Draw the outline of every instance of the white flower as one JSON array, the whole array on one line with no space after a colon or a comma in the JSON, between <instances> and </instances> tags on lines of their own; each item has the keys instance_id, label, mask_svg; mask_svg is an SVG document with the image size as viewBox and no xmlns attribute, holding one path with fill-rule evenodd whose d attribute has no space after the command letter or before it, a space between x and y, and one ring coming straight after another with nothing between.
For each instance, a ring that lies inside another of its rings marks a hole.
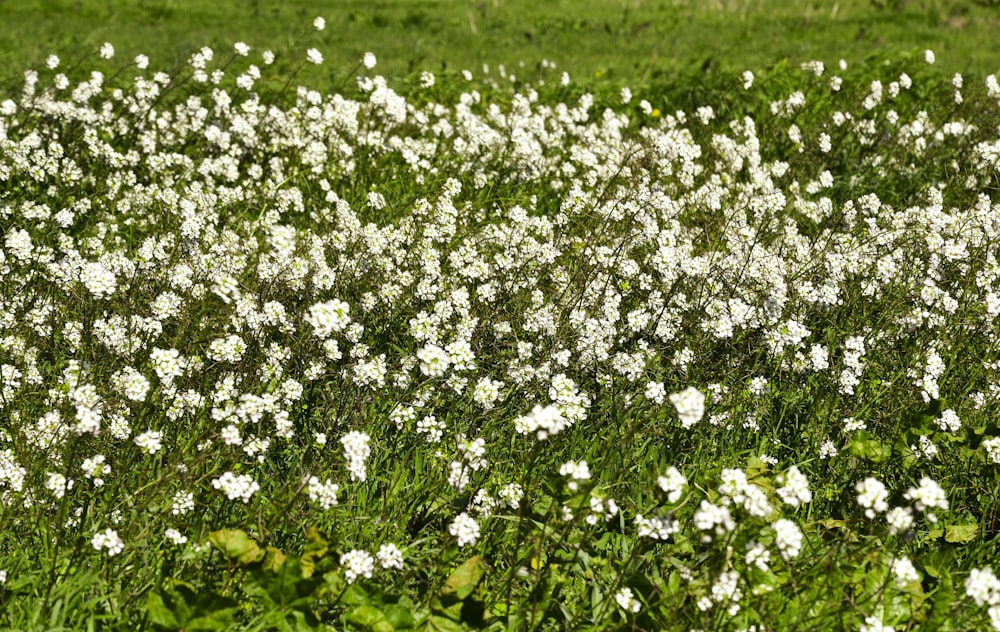
<instances>
[{"instance_id":1,"label":"white flower","mask_svg":"<svg viewBox=\"0 0 1000 632\"><path fill-rule=\"evenodd\" d=\"M462 511L453 521L449 527L449 533L457 539L459 546L474 545L478 540L480 533L480 528L476 520L471 517L466 513Z\"/></svg>"},{"instance_id":2,"label":"white flower","mask_svg":"<svg viewBox=\"0 0 1000 632\"><path fill-rule=\"evenodd\" d=\"M898 586L903 587L913 582L920 581L920 576L916 569L908 557L903 557L890 560L890 567L895 577L896 582Z\"/></svg>"},{"instance_id":3,"label":"white flower","mask_svg":"<svg viewBox=\"0 0 1000 632\"><path fill-rule=\"evenodd\" d=\"M364 482L366 479L366 472L365 463L369 456L371 451L369 446L370 438L368 434L357 431L352 431L340 439L344 452L344 456L348 463L348 468L352 480Z\"/></svg>"},{"instance_id":4,"label":"white flower","mask_svg":"<svg viewBox=\"0 0 1000 632\"><path fill-rule=\"evenodd\" d=\"M666 392L663 383L651 381L647 383L644 394L647 399L659 405L663 403L666 396Z\"/></svg>"},{"instance_id":5,"label":"white flower","mask_svg":"<svg viewBox=\"0 0 1000 632\"><path fill-rule=\"evenodd\" d=\"M797 557L801 549L803 535L797 524L790 520L784 519L778 519L772 526L775 532L775 542L783 558L787 560Z\"/></svg>"},{"instance_id":6,"label":"white flower","mask_svg":"<svg viewBox=\"0 0 1000 632\"><path fill-rule=\"evenodd\" d=\"M995 575L991 567L987 567L979 569L972 569L964 582L965 591L967 596L974 600L977 606L989 605L993 606L1000 605L1000 580Z\"/></svg>"},{"instance_id":7,"label":"white flower","mask_svg":"<svg viewBox=\"0 0 1000 632\"><path fill-rule=\"evenodd\" d=\"M627 587L622 587L615 595L615 600L621 609L634 613L638 613L641 608L641 603L635 598L632 590Z\"/></svg>"},{"instance_id":8,"label":"white flower","mask_svg":"<svg viewBox=\"0 0 1000 632\"><path fill-rule=\"evenodd\" d=\"M377 62L376 56L370 52L366 52L363 57L362 63L366 69L371 70L376 66Z\"/></svg>"},{"instance_id":9,"label":"white flower","mask_svg":"<svg viewBox=\"0 0 1000 632\"><path fill-rule=\"evenodd\" d=\"M665 475L658 477L657 483L661 490L667 494L667 499L669 503L674 503L678 502L685 486L687 485L687 479L679 471L676 467L670 466Z\"/></svg>"},{"instance_id":10,"label":"white flower","mask_svg":"<svg viewBox=\"0 0 1000 632\"><path fill-rule=\"evenodd\" d=\"M1000 437L993 437L982 442L982 446L986 451L991 462L995 464L1000 464Z\"/></svg>"},{"instance_id":11,"label":"white flower","mask_svg":"<svg viewBox=\"0 0 1000 632\"><path fill-rule=\"evenodd\" d=\"M342 331L350 324L351 320L349 315L350 307L347 303L339 300L335 299L310 306L305 321L313 327L315 335L322 339L328 338L331 334Z\"/></svg>"},{"instance_id":12,"label":"white flower","mask_svg":"<svg viewBox=\"0 0 1000 632\"><path fill-rule=\"evenodd\" d=\"M184 515L194 508L194 498L192 493L188 492L177 492L173 498L171 513L174 515Z\"/></svg>"},{"instance_id":13,"label":"white flower","mask_svg":"<svg viewBox=\"0 0 1000 632\"><path fill-rule=\"evenodd\" d=\"M231 472L227 471L221 476L212 481L212 486L221 491L231 500L241 499L246 505L254 493L260 489L259 484L255 482L251 476L247 475L243 475L237 476Z\"/></svg>"},{"instance_id":14,"label":"white flower","mask_svg":"<svg viewBox=\"0 0 1000 632\"><path fill-rule=\"evenodd\" d=\"M314 48L307 49L306 57L309 62L313 64L318 65L323 63L323 55L318 49Z\"/></svg>"},{"instance_id":15,"label":"white flower","mask_svg":"<svg viewBox=\"0 0 1000 632\"><path fill-rule=\"evenodd\" d=\"M591 475L587 461L568 461L561 465L559 471L560 475L568 477L570 479L567 484L570 491L576 491L578 488L578 482L591 479Z\"/></svg>"},{"instance_id":16,"label":"white flower","mask_svg":"<svg viewBox=\"0 0 1000 632\"><path fill-rule=\"evenodd\" d=\"M784 476L778 476L777 482L784 485L777 490L778 494L786 504L798 507L800 504L809 503L812 498L808 480L796 466L792 466Z\"/></svg>"},{"instance_id":17,"label":"white flower","mask_svg":"<svg viewBox=\"0 0 1000 632\"><path fill-rule=\"evenodd\" d=\"M927 64L934 64L936 60L935 54L932 50L928 49L924 51L924 59Z\"/></svg>"},{"instance_id":18,"label":"white flower","mask_svg":"<svg viewBox=\"0 0 1000 632\"><path fill-rule=\"evenodd\" d=\"M110 59L114 56L115 52L113 45L108 42L103 43L99 50L99 54L102 59Z\"/></svg>"},{"instance_id":19,"label":"white flower","mask_svg":"<svg viewBox=\"0 0 1000 632\"><path fill-rule=\"evenodd\" d=\"M359 577L371 578L374 570L374 558L367 551L361 550L351 550L341 556L340 561L341 565L346 567L345 574L345 578L349 585Z\"/></svg>"},{"instance_id":20,"label":"white flower","mask_svg":"<svg viewBox=\"0 0 1000 632\"><path fill-rule=\"evenodd\" d=\"M705 398L704 394L693 387L689 387L683 391L672 394L668 397L677 410L678 415L683 426L686 429L691 427L703 418Z\"/></svg>"},{"instance_id":21,"label":"white flower","mask_svg":"<svg viewBox=\"0 0 1000 632\"><path fill-rule=\"evenodd\" d=\"M392 543L388 543L381 546L376 554L376 558L383 569L391 569L389 568L399 569L403 569L403 557L402 553L396 545Z\"/></svg>"},{"instance_id":22,"label":"white flower","mask_svg":"<svg viewBox=\"0 0 1000 632\"><path fill-rule=\"evenodd\" d=\"M164 533L165 538L175 545L182 545L188 542L188 538L182 534L177 530L173 528L167 528Z\"/></svg>"},{"instance_id":23,"label":"white flower","mask_svg":"<svg viewBox=\"0 0 1000 632\"><path fill-rule=\"evenodd\" d=\"M904 493L904 498L914 502L914 506L918 511L925 512L930 508L937 508L943 510L948 510L949 504L943 489L933 480L927 477L923 477L919 482L919 486L915 488L911 487ZM927 518L934 522L935 520L933 514L928 514Z\"/></svg>"},{"instance_id":24,"label":"white flower","mask_svg":"<svg viewBox=\"0 0 1000 632\"><path fill-rule=\"evenodd\" d=\"M428 344L417 351L416 355L420 362L420 369L423 374L429 377L442 377L447 371L451 362L450 355L445 349L433 344Z\"/></svg>"},{"instance_id":25,"label":"white flower","mask_svg":"<svg viewBox=\"0 0 1000 632\"><path fill-rule=\"evenodd\" d=\"M94 535L91 541L92 547L97 551L104 550L110 558L122 552L125 544L114 529L109 528L102 532L98 533Z\"/></svg>"},{"instance_id":26,"label":"white flower","mask_svg":"<svg viewBox=\"0 0 1000 632\"><path fill-rule=\"evenodd\" d=\"M887 500L888 496L888 492L885 486L875 478L870 477L856 484L855 488L858 493L857 500L858 504L865 509L865 515L869 518L874 518L876 514L886 512L888 508Z\"/></svg>"},{"instance_id":27,"label":"white flower","mask_svg":"<svg viewBox=\"0 0 1000 632\"><path fill-rule=\"evenodd\" d=\"M895 628L891 626L883 624L880 618L871 616L865 618L865 623L859 627L859 632L895 632Z\"/></svg>"},{"instance_id":28,"label":"white flower","mask_svg":"<svg viewBox=\"0 0 1000 632\"><path fill-rule=\"evenodd\" d=\"M108 298L114 294L117 286L116 275L99 262L91 262L84 265L80 273L80 279L89 292L97 299Z\"/></svg>"},{"instance_id":29,"label":"white flower","mask_svg":"<svg viewBox=\"0 0 1000 632\"><path fill-rule=\"evenodd\" d=\"M135 437L134 442L142 451L149 455L153 455L160 451L162 447L162 432L156 431L147 431Z\"/></svg>"},{"instance_id":30,"label":"white flower","mask_svg":"<svg viewBox=\"0 0 1000 632\"><path fill-rule=\"evenodd\" d=\"M313 23L313 27L318 31L324 31L326 24L325 18L319 16L314 19Z\"/></svg>"},{"instance_id":31,"label":"white flower","mask_svg":"<svg viewBox=\"0 0 1000 632\"><path fill-rule=\"evenodd\" d=\"M337 492L339 491L339 486L328 479L322 483L316 476L312 476L307 481L307 493L311 501L317 503L321 508L325 510L338 504Z\"/></svg>"}]
</instances>

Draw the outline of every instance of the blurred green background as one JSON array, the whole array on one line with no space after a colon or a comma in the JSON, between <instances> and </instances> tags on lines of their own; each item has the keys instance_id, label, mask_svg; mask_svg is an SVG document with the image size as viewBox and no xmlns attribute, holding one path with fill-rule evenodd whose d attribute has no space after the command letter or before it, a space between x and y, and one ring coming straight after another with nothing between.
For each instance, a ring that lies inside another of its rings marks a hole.
<instances>
[{"instance_id":1,"label":"blurred green background","mask_svg":"<svg viewBox=\"0 0 1000 632\"><path fill-rule=\"evenodd\" d=\"M529 70L546 58L579 78L600 76L637 84L683 72L726 72L765 68L784 59L795 64L817 58L832 67L842 57L853 63L876 62L905 53L933 49L942 70L982 75L1000 71L1000 0L841 0L836 2L791 0L203 0L0 0L0 77L10 81L28 67L41 68L48 53L58 53L65 66L96 50L103 41L113 42L123 63L141 52L152 58L151 69L170 69L205 44L226 52L238 40L253 47L252 60L264 49L272 49L289 68L303 58L306 47L319 47L327 61L322 67L302 70L321 82L348 71L366 50L378 55L378 71L391 79L425 70L481 70L483 64L503 64L516 75L522 61ZM327 28L318 34L310 25L317 15L327 19Z\"/></svg>"}]
</instances>

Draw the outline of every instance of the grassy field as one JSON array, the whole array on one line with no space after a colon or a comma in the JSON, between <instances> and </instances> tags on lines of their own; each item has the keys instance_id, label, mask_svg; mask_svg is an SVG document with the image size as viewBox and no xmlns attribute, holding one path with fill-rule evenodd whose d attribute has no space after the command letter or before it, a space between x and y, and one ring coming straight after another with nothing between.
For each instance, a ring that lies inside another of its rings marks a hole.
<instances>
[{"instance_id":1,"label":"grassy field","mask_svg":"<svg viewBox=\"0 0 1000 632\"><path fill-rule=\"evenodd\" d=\"M964 0L931 0L875 4L866 0L823 2L795 0L553 0L542 2L523 0L404 0L373 2L359 0L278 2L265 0L143 0L139 1L7 0L0 3L0 63L8 76L22 68L39 65L50 52L70 61L110 40L126 55L148 54L156 66L170 67L203 45L226 50L236 41L286 54L312 18L320 14L328 20L326 32L307 35L310 43L321 47L337 69L372 50L382 61L379 71L396 78L422 70L473 70L505 63L515 74L521 62L532 69L544 58L582 78L598 74L615 81L637 83L661 77L668 82L679 72L760 70L785 59L794 64L815 59L831 64L844 57L855 63L898 57L902 52L932 48L946 72L996 73L1000 64L994 43L1000 26L1000 9ZM330 82L329 71L317 71L309 82L319 87Z\"/></svg>"},{"instance_id":2,"label":"grassy field","mask_svg":"<svg viewBox=\"0 0 1000 632\"><path fill-rule=\"evenodd\" d=\"M997 9L969 3L753 2L342 2L334 15L322 3L178 2L0 2L0 375L0 630L312 630L456 632L472 630L1000 631L1000 91L992 41Z\"/></svg>"}]
</instances>

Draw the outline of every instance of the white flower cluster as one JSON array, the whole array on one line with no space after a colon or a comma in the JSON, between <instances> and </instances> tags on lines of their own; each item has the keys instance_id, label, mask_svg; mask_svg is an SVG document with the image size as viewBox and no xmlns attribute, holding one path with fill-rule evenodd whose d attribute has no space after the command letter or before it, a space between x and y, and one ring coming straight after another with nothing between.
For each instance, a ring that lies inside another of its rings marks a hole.
<instances>
[{"instance_id":1,"label":"white flower cluster","mask_svg":"<svg viewBox=\"0 0 1000 632\"><path fill-rule=\"evenodd\" d=\"M974 601L976 605L980 607L987 606L992 627L996 631L1000 631L1000 582L990 566L982 568L976 568L972 569L964 582L965 594Z\"/></svg>"},{"instance_id":2,"label":"white flower cluster","mask_svg":"<svg viewBox=\"0 0 1000 632\"><path fill-rule=\"evenodd\" d=\"M309 308L305 321L312 326L315 335L321 339L329 338L333 334L344 330L351 322L349 314L350 308L348 304L337 299L315 304Z\"/></svg>"},{"instance_id":3,"label":"white flower cluster","mask_svg":"<svg viewBox=\"0 0 1000 632\"><path fill-rule=\"evenodd\" d=\"M462 547L469 545L473 545L478 541L480 534L480 528L476 520L463 511L455 518L449 526L449 533L453 536L457 538L458 545Z\"/></svg>"},{"instance_id":4,"label":"white flower cluster","mask_svg":"<svg viewBox=\"0 0 1000 632\"><path fill-rule=\"evenodd\" d=\"M522 435L534 433L539 441L544 440L559 433L569 425L569 421L563 415L557 406L553 405L542 406L537 404L528 414L519 417L514 420L515 430Z\"/></svg>"},{"instance_id":5,"label":"white flower cluster","mask_svg":"<svg viewBox=\"0 0 1000 632\"><path fill-rule=\"evenodd\" d=\"M351 550L341 555L340 560L340 564L345 567L345 578L348 584L352 584L360 577L371 578L375 567L375 559L367 551L361 550Z\"/></svg>"},{"instance_id":6,"label":"white flower cluster","mask_svg":"<svg viewBox=\"0 0 1000 632\"><path fill-rule=\"evenodd\" d=\"M325 510L338 504L337 494L339 490L339 486L328 479L321 482L317 476L310 476L306 482L306 488L310 501L317 503L321 508Z\"/></svg>"},{"instance_id":7,"label":"white flower cluster","mask_svg":"<svg viewBox=\"0 0 1000 632\"><path fill-rule=\"evenodd\" d=\"M351 431L340 439L343 448L348 470L353 481L364 482L367 478L366 462L371 452L370 445L370 436L365 433L357 431Z\"/></svg>"},{"instance_id":8,"label":"white flower cluster","mask_svg":"<svg viewBox=\"0 0 1000 632\"><path fill-rule=\"evenodd\" d=\"M689 387L683 391L669 395L670 402L675 406L682 425L686 429L690 428L703 418L704 413L705 395L693 387Z\"/></svg>"},{"instance_id":9,"label":"white flower cluster","mask_svg":"<svg viewBox=\"0 0 1000 632\"><path fill-rule=\"evenodd\" d=\"M221 491L231 500L241 500L244 504L248 503L252 495L261 488L259 485L250 475L236 475L228 471L221 476L212 480L212 486L216 489Z\"/></svg>"},{"instance_id":10,"label":"white flower cluster","mask_svg":"<svg viewBox=\"0 0 1000 632\"><path fill-rule=\"evenodd\" d=\"M116 530L109 528L104 531L96 534L92 537L91 542L92 547L97 551L105 551L108 556L112 557L121 553L124 549L124 542L119 536Z\"/></svg>"}]
</instances>

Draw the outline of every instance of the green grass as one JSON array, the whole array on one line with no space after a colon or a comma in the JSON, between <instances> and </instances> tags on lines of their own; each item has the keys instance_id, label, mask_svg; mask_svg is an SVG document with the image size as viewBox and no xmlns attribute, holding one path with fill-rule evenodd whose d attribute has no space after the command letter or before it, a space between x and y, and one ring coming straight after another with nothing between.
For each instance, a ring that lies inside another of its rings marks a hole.
<instances>
[{"instance_id":1,"label":"green grass","mask_svg":"<svg viewBox=\"0 0 1000 632\"><path fill-rule=\"evenodd\" d=\"M741 3L344 3L320 33L310 27L319 5L0 3L5 68L0 104L0 630L53 630L717 630L985 630L1000 588L987 574L1000 570L1000 327L999 86L989 83L991 7L924 2L880 10L871 4ZM403 550L403 568L353 569L351 555L373 555L389 542ZM202 82L188 59L203 45L215 45L219 85ZM674 396L691 387L706 396L704 416ZM859 486L884 487L884 507L865 499ZM254 47L246 60L229 52L240 39ZM370 73L358 64L369 49L380 57ZM24 65L38 70L38 86L26 90ZM316 46L327 61L306 65L305 50ZM531 425L569 419L543 437ZM129 62L140 51L153 59L145 72ZM479 536L462 531L463 513L475 518ZM104 40L117 47L110 61L95 54ZM827 63L819 75L799 65L815 58ZM365 432L369 450L342 446ZM502 381L495 400L478 380ZM947 500L914 496L939 485ZM265 47L279 54L274 66L260 63ZM952 74L966 72L958 100ZM262 76L247 88L251 63Z\"/></svg>"},{"instance_id":2,"label":"green grass","mask_svg":"<svg viewBox=\"0 0 1000 632\"><path fill-rule=\"evenodd\" d=\"M668 82L677 72L758 70L786 58L793 63L817 59L833 65L838 59L882 61L904 51L934 49L947 72L995 73L1000 67L992 42L1000 20L1000 10L968 1L930 0L898 3L899 8L881 8L865 0L826 2L795 0L553 0L545 2L522 0L398 0L391 2L345 0L334 3L299 0L293 2L230 0L148 0L138 1L9 0L0 3L0 63L8 76L27 66L39 66L50 52L70 61L110 40L129 58L139 53L151 55L154 65L170 67L204 44L226 51L235 41L245 41L256 49L300 56L293 43L316 14L325 16L329 25L323 34L308 34L307 41L320 47L330 60L342 68L370 50L381 58L380 72L396 78L421 70L479 70L483 64L505 64L516 75L522 62L530 69L546 58L581 78L599 75L632 85L661 77ZM324 70L308 78L317 88L332 79Z\"/></svg>"}]
</instances>

